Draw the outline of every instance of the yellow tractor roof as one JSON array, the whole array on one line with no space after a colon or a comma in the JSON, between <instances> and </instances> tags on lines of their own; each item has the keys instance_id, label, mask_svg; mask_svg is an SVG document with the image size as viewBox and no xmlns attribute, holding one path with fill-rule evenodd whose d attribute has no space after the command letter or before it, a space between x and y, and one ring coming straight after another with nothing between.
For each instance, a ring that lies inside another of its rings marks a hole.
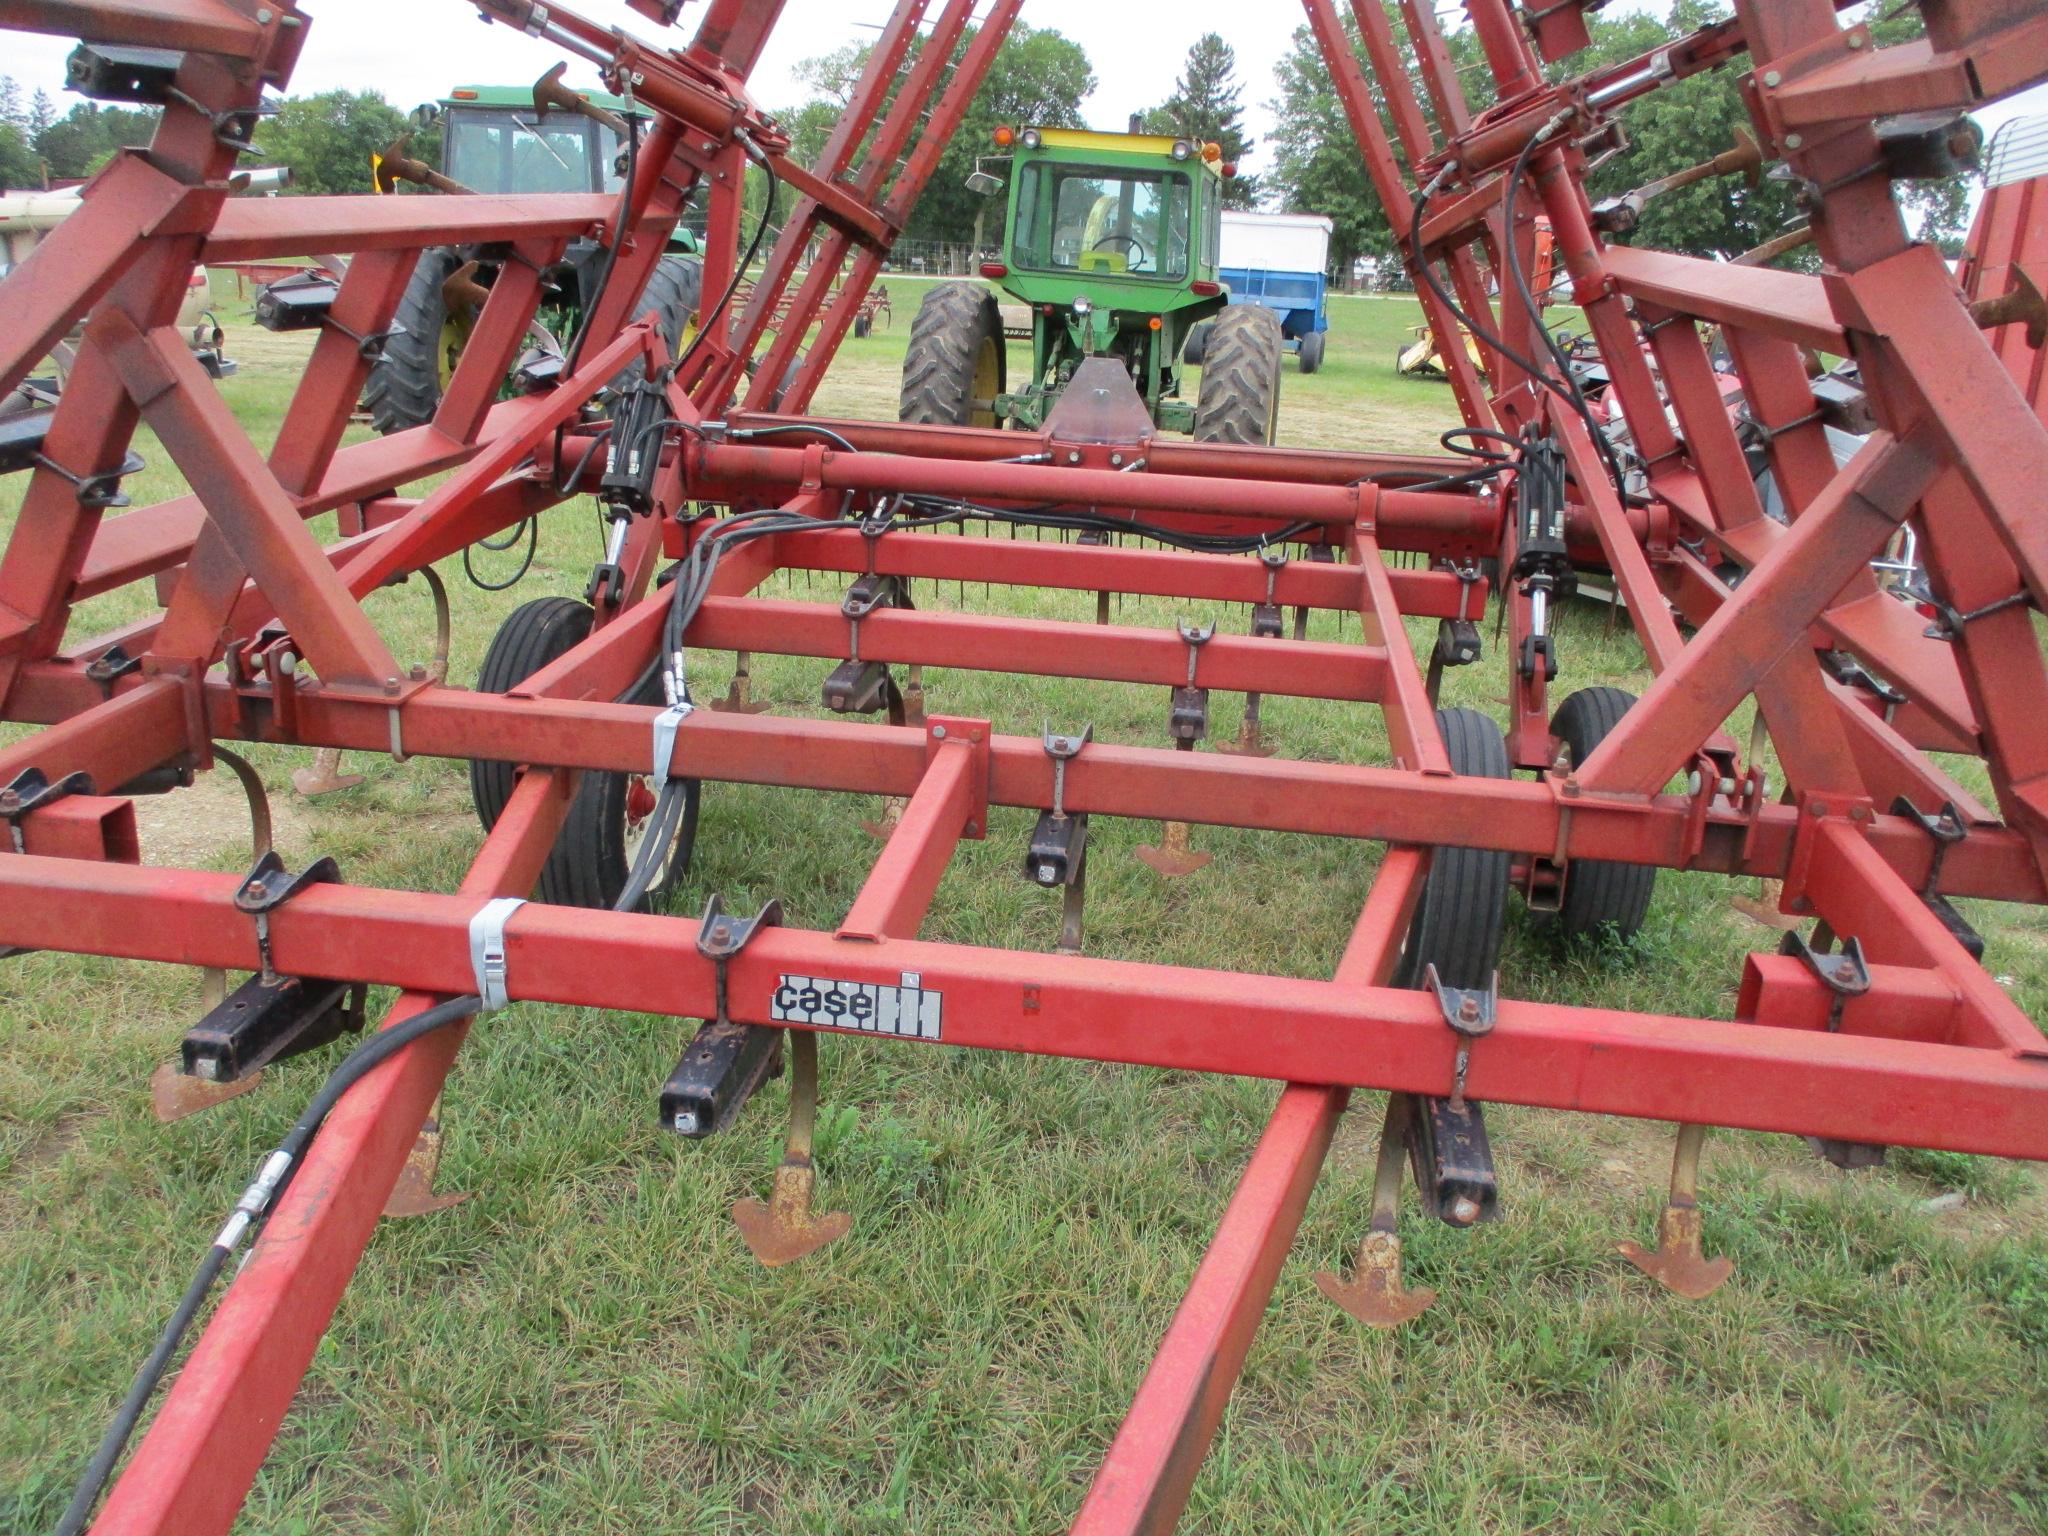
<instances>
[{"instance_id":1,"label":"yellow tractor roof","mask_svg":"<svg viewBox=\"0 0 2048 1536\"><path fill-rule=\"evenodd\" d=\"M1170 157L1173 146L1181 139L1173 135L1120 133L1058 128L1037 129L1044 148L1109 152ZM1220 162L1203 158L1198 147L1197 153L1188 164L1201 164L1220 177Z\"/></svg>"}]
</instances>

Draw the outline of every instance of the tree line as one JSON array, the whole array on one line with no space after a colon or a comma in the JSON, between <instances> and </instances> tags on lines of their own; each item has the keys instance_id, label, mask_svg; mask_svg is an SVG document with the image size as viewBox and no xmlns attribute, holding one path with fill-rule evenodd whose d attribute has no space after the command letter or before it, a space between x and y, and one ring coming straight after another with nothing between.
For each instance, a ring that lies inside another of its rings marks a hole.
<instances>
[{"instance_id":1,"label":"tree line","mask_svg":"<svg viewBox=\"0 0 2048 1536\"><path fill-rule=\"evenodd\" d=\"M294 173L292 193L358 193L372 191L370 155L409 129L406 117L376 92L337 91L284 99L258 122L253 163L287 165ZM60 115L48 94L39 89L26 97L17 80L0 75L0 189L31 190L92 176L122 147L145 146L156 128L157 110L78 102Z\"/></svg>"},{"instance_id":2,"label":"tree line","mask_svg":"<svg viewBox=\"0 0 2048 1536\"><path fill-rule=\"evenodd\" d=\"M1324 214L1333 219L1332 261L1340 273L1358 256L1392 258L1399 237L1372 190L1361 155L1313 35L1302 25L1274 72L1273 141L1260 147L1243 126L1244 90L1234 52L1221 34L1209 33L1193 42L1168 98L1136 114L1143 129L1217 143L1239 173L1225 184L1226 205ZM1001 204L965 189L980 162L1000 158L992 137L996 126L1079 127L1097 78L1084 48L1057 31L1018 24L1007 37L903 231L905 240L989 244L1000 238ZM1710 157L1733 144L1736 130L1748 123L1737 71L1718 70L1677 82L1630 106L1622 117L1626 145L1589 171L1586 191L1597 201ZM369 191L371 154L407 130L407 118L376 92L335 91L285 100L261 120L255 139L263 162L289 165L299 194ZM80 102L61 115L42 90L26 98L15 81L0 76L0 185L21 188L93 174L121 145L146 143L155 112ZM1799 222L1790 182L1767 178L1753 189L1733 180L1702 182L1650 202L1631 240L1694 254L1730 256L1760 244ZM809 95L780 118L801 163L814 163L834 125L843 117L872 45L851 44L803 62L796 73ZM1576 73L1633 57L1728 14L1720 0L1674 0L1665 16L1591 14L1592 45L1553 70ZM1959 180L1900 185L1926 237L1955 248L1966 216L1966 185ZM1450 31L1446 41L1475 111L1491 103L1490 82L1473 33ZM1922 23L1911 12L1874 22L1882 44L1914 35ZM750 212L763 207L767 189L756 171L747 192ZM1391 18L1412 73L1414 59L1395 13ZM412 152L431 158L434 146L423 141Z\"/></svg>"}]
</instances>

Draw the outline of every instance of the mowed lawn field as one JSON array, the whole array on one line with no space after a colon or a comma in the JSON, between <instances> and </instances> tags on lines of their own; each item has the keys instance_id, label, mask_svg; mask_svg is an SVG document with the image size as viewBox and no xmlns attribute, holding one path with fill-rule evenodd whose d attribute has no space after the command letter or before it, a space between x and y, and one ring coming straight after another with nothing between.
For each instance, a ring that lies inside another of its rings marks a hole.
<instances>
[{"instance_id":1,"label":"mowed lawn field","mask_svg":"<svg viewBox=\"0 0 2048 1536\"><path fill-rule=\"evenodd\" d=\"M655 1095L691 1030L675 1020L521 1004L478 1023L445 1095L443 1184L472 1198L433 1217L381 1225L263 1470L239 1529L254 1532L1058 1532L1072 1518L1276 1098L1276 1084L825 1038L821 1196L854 1216L851 1236L791 1269L759 1269L728 1218L734 1200L763 1193L780 1150L786 1083L771 1085L730 1135L686 1144L656 1126ZM1315 1291L1315 1269L1346 1266L1366 1223L1380 1095L1354 1099L1183 1524L1197 1533L2048 1533L2048 1213L2038 1169L1950 1155L1896 1151L1884 1169L1842 1174L1790 1137L1717 1133L1706 1153L1706 1238L1738 1272L1702 1304L1663 1294L1614 1251L1652 1234L1669 1160L1669 1127L1498 1107L1488 1114L1504 1188L1501 1220L1467 1234L1405 1218L1411 1283L1436 1287L1437 1305L1399 1333L1368 1333ZM245 1097L168 1127L150 1118L147 1079L200 1009L196 973L36 953L0 962L0 1532L44 1532L212 1232L336 1058L332 1050L283 1064ZM1090 953L1326 978L1374 877L1376 846L1196 829L1214 864L1166 882L1131 856L1157 825L1097 822L1089 885ZM1729 881L1666 873L1637 944L1565 951L1515 906L1501 982L1515 996L1728 1016L1743 954L1778 940L1731 909ZM461 763L351 758L363 786L309 802L289 788L306 752L255 748L291 866L331 853L350 880L450 891L481 841ZM872 799L712 785L680 911L782 900L788 923L834 925L875 857ZM1420 315L1406 299L1336 299L1326 370L1283 383L1283 442L1423 449L1456 420L1447 387L1395 378L1392 357ZM1163 690L932 671L927 705L1023 733L1093 721L1098 740L1165 745ZM1030 816L996 811L987 841L964 844L924 926L926 938L1050 950L1059 907L1018 872ZM546 519L534 571L514 592L472 591L453 561L455 680L470 682L497 623L527 598L582 590L599 538L586 503ZM224 773L141 807L147 859L240 870L250 857L238 790ZM919 282L892 277L893 322L845 348L816 405L820 413L890 417ZM262 446L274 437L307 342L255 331L231 301L229 402ZM1331 761L1384 761L1385 730L1368 706L1270 698L1264 718L1282 754ZM1973 904L1991 968L2035 1017L2048 1017L2043 915ZM1640 648L1587 602L1562 614L1562 687L1644 684ZM1093 596L918 586L919 606L1092 619ZM428 658L432 611L418 583L376 594L369 608L403 661ZM759 657L755 687L778 713L816 715L824 662ZM1444 700L1505 714L1490 623L1486 661L1449 677ZM1119 621L1169 627L1179 612L1242 630L1247 614L1129 600ZM135 614L141 596L111 594L78 619L80 637ZM148 441L138 504L183 489ZM723 691L731 657L697 656L699 696ZM1211 745L1236 735L1242 699L1216 696ZM796 577L764 591L836 602L837 586ZM1311 633L1356 640L1358 625L1321 615ZM11 529L22 483L0 480L0 515Z\"/></svg>"}]
</instances>

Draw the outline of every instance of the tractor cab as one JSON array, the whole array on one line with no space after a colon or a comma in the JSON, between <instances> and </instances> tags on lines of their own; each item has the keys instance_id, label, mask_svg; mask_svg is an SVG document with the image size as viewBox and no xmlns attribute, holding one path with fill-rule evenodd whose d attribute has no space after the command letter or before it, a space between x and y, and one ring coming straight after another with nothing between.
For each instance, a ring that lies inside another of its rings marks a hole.
<instances>
[{"instance_id":1,"label":"tractor cab","mask_svg":"<svg viewBox=\"0 0 2048 1536\"><path fill-rule=\"evenodd\" d=\"M1222 191L1227 168L1216 145L1171 136L1044 128L997 129L996 144L1012 161L1000 258L982 262L981 274L1029 309L1032 353L1029 378L1010 389L1003 329L994 296L975 283L943 283L926 294L906 361L903 419L1040 429L1077 369L1090 358L1115 358L1158 428L1235 441L1271 441L1278 379L1266 380L1266 345L1256 320L1237 324L1255 348L1256 399L1222 401L1222 384L1205 383L1202 401L1182 398L1182 348L1193 325L1224 310L1228 297L1218 277ZM1001 179L977 167L969 188L989 196L1005 189Z\"/></svg>"},{"instance_id":2,"label":"tractor cab","mask_svg":"<svg viewBox=\"0 0 2048 1536\"><path fill-rule=\"evenodd\" d=\"M441 171L455 181L480 193L616 192L624 180L619 133L588 116L557 110L538 112L532 87L465 86L453 89L446 98L414 115L439 125L442 144ZM585 101L610 113L624 112L627 102L601 92L583 92Z\"/></svg>"}]
</instances>

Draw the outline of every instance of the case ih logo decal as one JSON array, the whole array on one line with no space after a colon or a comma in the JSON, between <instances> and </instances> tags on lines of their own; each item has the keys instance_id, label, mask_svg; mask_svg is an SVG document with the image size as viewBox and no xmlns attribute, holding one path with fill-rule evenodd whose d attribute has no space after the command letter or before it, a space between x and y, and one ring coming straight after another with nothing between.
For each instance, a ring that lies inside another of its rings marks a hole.
<instances>
[{"instance_id":1,"label":"case ih logo decal","mask_svg":"<svg viewBox=\"0 0 2048 1536\"><path fill-rule=\"evenodd\" d=\"M903 973L901 986L784 974L770 1001L769 1016L775 1021L933 1041L941 1039L942 993L923 989L919 973Z\"/></svg>"}]
</instances>

